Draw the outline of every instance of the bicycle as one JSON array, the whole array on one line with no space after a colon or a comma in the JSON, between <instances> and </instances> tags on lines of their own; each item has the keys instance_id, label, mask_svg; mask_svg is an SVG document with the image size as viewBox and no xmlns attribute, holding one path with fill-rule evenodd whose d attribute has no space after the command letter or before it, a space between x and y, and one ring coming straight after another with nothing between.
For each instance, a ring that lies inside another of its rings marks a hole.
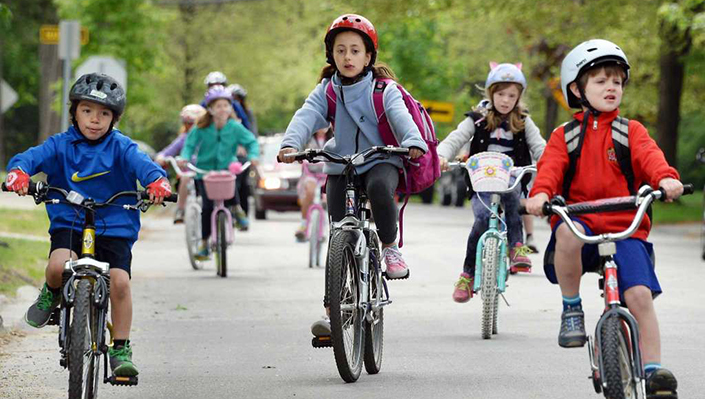
<instances>
[{"instance_id":1,"label":"bicycle","mask_svg":"<svg viewBox=\"0 0 705 399\"><path fill-rule=\"evenodd\" d=\"M596 393L603 393L607 399L646 398L646 384L644 368L642 363L640 335L637 322L631 314L620 307L621 303L617 274L618 267L614 260L616 252L616 242L629 238L638 228L651 203L657 199L666 200L665 192L661 189L656 190L644 185L635 196L611 198L595 201L566 205L562 197L556 197L543 206L543 215L558 215L566 224L572 233L586 244L597 244L600 256L600 264L598 270L600 277L598 285L605 300L605 308L597 323L594 335L587 338L592 383ZM622 232L589 236L581 232L570 216L581 214L628 210L637 210L630 226ZM693 185L684 185L683 195L693 194Z\"/></svg>"},{"instance_id":2,"label":"bicycle","mask_svg":"<svg viewBox=\"0 0 705 399\"><path fill-rule=\"evenodd\" d=\"M133 386L138 384L138 377L108 376L108 345L105 334L107 328L111 333L110 343L112 343L112 326L107 320L110 297L110 264L95 259L96 227L95 218L97 209L109 206L118 206L128 210L139 210L145 213L151 205L147 191L126 191L117 193L101 204L76 192L50 186L43 182L30 182L29 193L33 195L36 204L66 204L85 211L84 223L82 231L82 250L79 258L75 260L67 260L63 269L60 305L52 314L48 325L59 325L60 366L69 369L69 399L91 399L97 397L100 375L100 361L102 356L104 360L103 383L114 385ZM137 204L115 204L115 200L122 197L137 197ZM173 194L164 201L176 202L177 195ZM63 199L49 198L50 193L58 193ZM7 191L5 183L2 183L2 191Z\"/></svg>"},{"instance_id":3,"label":"bicycle","mask_svg":"<svg viewBox=\"0 0 705 399\"><path fill-rule=\"evenodd\" d=\"M498 334L498 325L499 297L506 291L509 266L507 228L505 221L500 216L501 194L515 191L526 173L536 173L536 166L531 166L512 168L513 162L511 158L503 154L494 152L484 152L473 155L467 162L449 162L449 167L464 167L471 178L473 190L477 192L491 192L489 205L482 202L490 211L490 216L488 228L481 236L477 244L473 293L481 293L482 303L481 335L483 339L491 339L493 335ZM510 173L518 173L513 184L509 187ZM483 201L477 196L478 200Z\"/></svg>"},{"instance_id":4,"label":"bicycle","mask_svg":"<svg viewBox=\"0 0 705 399\"><path fill-rule=\"evenodd\" d=\"M703 192L703 221L701 227L701 232L700 236L701 240L701 256L702 260L705 260L705 186ZM696 159L700 164L705 164L705 148L700 148L696 155Z\"/></svg>"},{"instance_id":5,"label":"bicycle","mask_svg":"<svg viewBox=\"0 0 705 399\"><path fill-rule=\"evenodd\" d=\"M228 170L216 171L203 170L190 163L186 163L185 167L193 172L202 174L207 198L214 202L214 207L211 213L211 233L208 244L211 252L215 253L216 267L216 275L222 277L227 277L227 249L234 241L234 234L231 211L224 205L225 201L234 197L235 191L236 177L250 166L250 162L243 164L237 163L236 173L232 173ZM195 239L194 235L195 229L187 230L187 242L189 246L189 256L193 249L191 245ZM191 221L198 224L200 233L200 212ZM169 162L178 168L178 164L174 165L172 158ZM194 206L192 215L196 212ZM199 244L201 239L199 235Z\"/></svg>"},{"instance_id":6,"label":"bicycle","mask_svg":"<svg viewBox=\"0 0 705 399\"><path fill-rule=\"evenodd\" d=\"M186 244L187 249L191 266L195 270L202 270L204 266L204 262L198 259L197 255L202 238L201 223L202 201L195 188L195 180L196 172L190 170L186 171L178 166L176 158L172 157L166 157L165 161L169 163L182 181L188 181L188 196L186 202L184 221Z\"/></svg>"},{"instance_id":7,"label":"bicycle","mask_svg":"<svg viewBox=\"0 0 705 399\"><path fill-rule=\"evenodd\" d=\"M325 236L325 211L323 207L321 189L327 176L322 173L316 173L312 172L304 165L302 169L304 177L312 177L316 180L316 184L314 192L314 199L307 211L305 230L306 232L306 239L309 243L309 268L316 266L321 266L321 252L322 246Z\"/></svg>"},{"instance_id":8,"label":"bicycle","mask_svg":"<svg viewBox=\"0 0 705 399\"><path fill-rule=\"evenodd\" d=\"M375 156L409 155L407 148L376 146L356 154L343 156L320 149L311 149L286 155L300 161L307 160L313 163L325 161L344 165L343 173L346 183L345 215L341 221L331 223L326 270L326 292L330 302L331 337L314 337L312 343L314 347L332 347L338 371L342 379L347 382L355 382L360 376L363 363L368 374L377 374L381 370L383 347L384 307L392 303L380 261L381 253L379 241L376 230L370 226L371 211L367 204L367 194L355 182L355 167L380 157Z\"/></svg>"}]
</instances>

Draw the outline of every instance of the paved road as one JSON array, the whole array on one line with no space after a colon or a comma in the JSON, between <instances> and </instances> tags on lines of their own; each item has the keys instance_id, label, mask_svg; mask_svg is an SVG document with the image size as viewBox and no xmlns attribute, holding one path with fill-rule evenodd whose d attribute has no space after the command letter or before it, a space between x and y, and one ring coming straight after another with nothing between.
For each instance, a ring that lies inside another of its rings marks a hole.
<instances>
[{"instance_id":1,"label":"paved road","mask_svg":"<svg viewBox=\"0 0 705 399\"><path fill-rule=\"evenodd\" d=\"M357 384L344 384L338 375L331 350L311 348L309 325L322 315L323 270L306 268L306 246L294 243L293 234L297 221L295 213L272 214L269 221L256 221L248 233L239 235L228 255L234 265L227 280L216 277L212 266L204 271L191 271L182 246L182 228L172 226L168 217L146 219L142 237L134 249L133 297L135 303L133 333L135 360L141 371L139 386L130 388L101 386L101 397L108 398L361 398L596 398L590 380L586 349L561 349L556 342L560 316L560 294L543 276L540 257L534 256L534 274L511 277L507 298L512 307L501 305L499 335L489 341L480 339L480 302L458 305L449 298L463 258L466 237L472 220L469 209L431 207L413 204L407 209L404 254L412 270L410 279L389 284L394 302L385 312L385 345L382 372L374 377L363 373ZM705 342L703 273L705 265L699 259L696 226L655 228L652 238L657 248L659 273L665 293L655 302L662 326L664 362L679 376L681 398L700 398ZM19 332L28 335L0 348L0 398L66 398L67 374L58 364L55 327L31 332L25 328ZM593 275L582 281L588 328L592 329L602 307ZM548 229L544 223L536 223L539 242L547 241Z\"/></svg>"}]
</instances>

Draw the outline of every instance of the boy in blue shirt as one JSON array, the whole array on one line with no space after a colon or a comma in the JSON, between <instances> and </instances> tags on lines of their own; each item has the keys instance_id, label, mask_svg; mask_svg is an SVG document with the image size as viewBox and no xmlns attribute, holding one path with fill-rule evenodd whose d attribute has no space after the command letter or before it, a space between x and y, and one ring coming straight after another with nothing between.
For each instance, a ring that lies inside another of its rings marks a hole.
<instances>
[{"instance_id":1,"label":"boy in blue shirt","mask_svg":"<svg viewBox=\"0 0 705 399\"><path fill-rule=\"evenodd\" d=\"M40 172L46 173L48 185L75 192L102 203L119 191L137 191L137 180L146 187L152 201L158 205L172 192L164 170L148 158L132 140L113 127L125 109L125 91L114 79L107 75L94 73L81 76L71 88L70 93L72 125L66 132L52 136L42 144L14 156L7 165L6 188L21 195L27 195L30 176ZM127 212L121 207L105 207L96 211L102 233L97 236L97 259L109 263L111 283L110 295L114 345L109 350L111 368L116 376L135 376L139 373L133 363L129 337L132 319L132 306L130 285L131 269L131 250L140 229L139 212ZM46 282L39 296L26 313L25 321L33 327L40 328L47 324L53 311L59 305L63 266L68 257L76 259L81 249L81 232L83 215L78 216L71 205L55 204L46 207L50 222L51 246L48 265L45 272Z\"/></svg>"}]
</instances>

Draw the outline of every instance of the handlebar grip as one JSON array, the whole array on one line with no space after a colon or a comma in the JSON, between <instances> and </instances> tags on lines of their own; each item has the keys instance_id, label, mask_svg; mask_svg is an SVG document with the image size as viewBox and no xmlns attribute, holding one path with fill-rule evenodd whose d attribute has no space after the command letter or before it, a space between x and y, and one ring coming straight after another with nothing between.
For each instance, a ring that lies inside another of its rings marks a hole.
<instances>
[{"instance_id":1,"label":"handlebar grip","mask_svg":"<svg viewBox=\"0 0 705 399\"><path fill-rule=\"evenodd\" d=\"M30 180L29 184L29 188L28 192L29 194L33 194L37 193L37 188L41 189L43 183L36 183ZM1 185L1 190L5 192L10 192L10 190L8 190L5 182L4 181Z\"/></svg>"},{"instance_id":2,"label":"handlebar grip","mask_svg":"<svg viewBox=\"0 0 705 399\"><path fill-rule=\"evenodd\" d=\"M552 214L553 212L551 203L547 202L543 204L542 211L543 215L548 216Z\"/></svg>"},{"instance_id":3,"label":"handlebar grip","mask_svg":"<svg viewBox=\"0 0 705 399\"><path fill-rule=\"evenodd\" d=\"M694 193L694 185L692 184L686 184L683 186L684 192L683 190L683 195L689 195Z\"/></svg>"},{"instance_id":4,"label":"handlebar grip","mask_svg":"<svg viewBox=\"0 0 705 399\"><path fill-rule=\"evenodd\" d=\"M178 197L178 193L174 193L169 196L164 198L165 203L166 202L177 202ZM149 200L149 194L146 190L144 191L140 191L140 195L139 196L141 200Z\"/></svg>"}]
</instances>

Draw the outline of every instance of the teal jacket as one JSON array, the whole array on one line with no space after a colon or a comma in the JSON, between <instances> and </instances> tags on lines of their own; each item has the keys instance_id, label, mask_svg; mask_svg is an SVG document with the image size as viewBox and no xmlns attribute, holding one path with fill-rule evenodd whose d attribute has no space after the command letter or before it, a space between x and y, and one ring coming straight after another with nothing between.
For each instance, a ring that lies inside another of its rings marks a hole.
<instances>
[{"instance_id":1,"label":"teal jacket","mask_svg":"<svg viewBox=\"0 0 705 399\"><path fill-rule=\"evenodd\" d=\"M195 127L188 135L180 155L181 158L189 160L196 153L196 166L201 169L208 170L226 170L231 162L237 161L236 154L237 146L242 145L247 151L248 160L259 159L259 146L256 137L240 123L231 119L218 131L213 122L206 128Z\"/></svg>"}]
</instances>

